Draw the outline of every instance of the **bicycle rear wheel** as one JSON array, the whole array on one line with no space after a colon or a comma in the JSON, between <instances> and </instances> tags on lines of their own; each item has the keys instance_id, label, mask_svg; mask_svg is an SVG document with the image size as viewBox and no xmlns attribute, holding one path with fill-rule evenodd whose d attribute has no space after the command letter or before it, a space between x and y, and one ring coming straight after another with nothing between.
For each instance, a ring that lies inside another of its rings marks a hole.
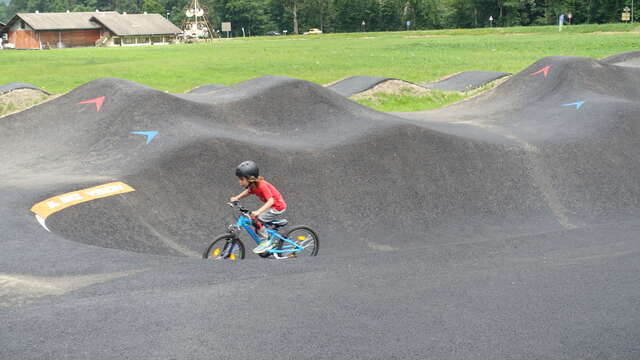
<instances>
[{"instance_id":1,"label":"bicycle rear wheel","mask_svg":"<svg viewBox=\"0 0 640 360\"><path fill-rule=\"evenodd\" d=\"M213 241L205 251L203 254L203 259L224 260L237 260L245 258L245 249L243 244L240 240L229 234L225 234L220 236Z\"/></svg>"},{"instance_id":2,"label":"bicycle rear wheel","mask_svg":"<svg viewBox=\"0 0 640 360\"><path fill-rule=\"evenodd\" d=\"M296 243L296 244L305 249L294 253L296 257L297 256L317 256L319 248L319 238L315 231L307 226L301 225L293 228L287 233L285 237L290 240Z\"/></svg>"}]
</instances>

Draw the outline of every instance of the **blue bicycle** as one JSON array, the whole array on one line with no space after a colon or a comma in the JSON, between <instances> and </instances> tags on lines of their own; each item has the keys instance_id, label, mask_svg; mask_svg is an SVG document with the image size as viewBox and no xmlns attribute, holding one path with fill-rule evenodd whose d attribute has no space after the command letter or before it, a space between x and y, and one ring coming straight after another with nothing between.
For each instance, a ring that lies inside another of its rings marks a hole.
<instances>
[{"instance_id":1,"label":"blue bicycle","mask_svg":"<svg viewBox=\"0 0 640 360\"><path fill-rule=\"evenodd\" d=\"M307 226L302 225L293 227L283 236L280 231L289 223L286 219L282 219L263 224L274 246L272 249L258 255L263 258L267 258L272 256L277 259L288 259L297 257L301 255L306 256L317 256L319 245L319 239L316 233L312 229ZM246 231L249 235L256 243L256 245L260 243L260 239L253 228L253 221L249 215L250 211L240 206L236 203L227 204L235 210L233 213L237 221L234 225L229 225L227 233L219 236L210 244L203 254L203 259L226 260L245 259L245 247L239 236L242 230Z\"/></svg>"}]
</instances>

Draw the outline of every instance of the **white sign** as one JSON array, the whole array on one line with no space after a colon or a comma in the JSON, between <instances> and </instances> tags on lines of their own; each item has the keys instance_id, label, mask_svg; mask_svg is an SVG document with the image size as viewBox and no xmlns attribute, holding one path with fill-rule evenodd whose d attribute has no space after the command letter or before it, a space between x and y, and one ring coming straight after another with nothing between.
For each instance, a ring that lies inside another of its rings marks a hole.
<instances>
[{"instance_id":1,"label":"white sign","mask_svg":"<svg viewBox=\"0 0 640 360\"><path fill-rule=\"evenodd\" d=\"M226 32L230 32L231 30L231 23L229 22L222 22L221 27L221 31Z\"/></svg>"},{"instance_id":2,"label":"white sign","mask_svg":"<svg viewBox=\"0 0 640 360\"><path fill-rule=\"evenodd\" d=\"M560 14L559 19L559 32L563 31L562 30L562 29L564 22L565 16L564 14Z\"/></svg>"}]
</instances>

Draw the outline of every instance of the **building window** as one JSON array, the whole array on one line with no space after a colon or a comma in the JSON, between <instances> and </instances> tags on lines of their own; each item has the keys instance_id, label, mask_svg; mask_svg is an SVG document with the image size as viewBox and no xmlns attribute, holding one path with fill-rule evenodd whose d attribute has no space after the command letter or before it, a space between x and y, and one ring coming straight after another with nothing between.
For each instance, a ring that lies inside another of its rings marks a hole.
<instances>
[{"instance_id":1,"label":"building window","mask_svg":"<svg viewBox=\"0 0 640 360\"><path fill-rule=\"evenodd\" d=\"M26 26L24 20L21 20L20 23L20 29L23 30L24 30Z\"/></svg>"},{"instance_id":2,"label":"building window","mask_svg":"<svg viewBox=\"0 0 640 360\"><path fill-rule=\"evenodd\" d=\"M125 45L131 45L136 43L135 38L135 37L130 36L126 36L122 38L122 44Z\"/></svg>"}]
</instances>

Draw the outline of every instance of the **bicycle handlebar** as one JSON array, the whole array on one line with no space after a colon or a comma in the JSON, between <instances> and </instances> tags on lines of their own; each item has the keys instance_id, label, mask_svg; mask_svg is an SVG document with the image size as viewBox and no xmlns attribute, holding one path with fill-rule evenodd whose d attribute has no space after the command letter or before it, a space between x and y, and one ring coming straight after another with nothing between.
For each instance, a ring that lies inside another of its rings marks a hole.
<instances>
[{"instance_id":1,"label":"bicycle handlebar","mask_svg":"<svg viewBox=\"0 0 640 360\"><path fill-rule=\"evenodd\" d=\"M244 208L241 206L239 206L239 202L235 201L237 202L230 202L226 204L233 208L238 210L244 214L246 214L250 212L249 210Z\"/></svg>"}]
</instances>

